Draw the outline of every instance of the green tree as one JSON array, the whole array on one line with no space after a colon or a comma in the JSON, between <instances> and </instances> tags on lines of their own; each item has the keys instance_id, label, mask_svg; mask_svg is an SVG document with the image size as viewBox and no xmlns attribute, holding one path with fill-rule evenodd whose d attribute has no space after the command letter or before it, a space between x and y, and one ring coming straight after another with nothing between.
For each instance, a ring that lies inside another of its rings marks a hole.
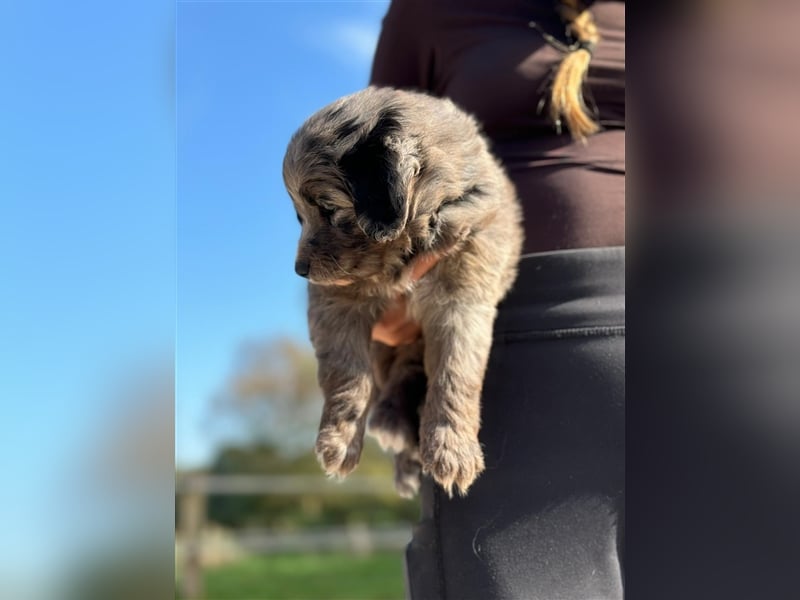
<instances>
[{"instance_id":1,"label":"green tree","mask_svg":"<svg viewBox=\"0 0 800 600\"><path fill-rule=\"evenodd\" d=\"M271 447L290 455L305 452L313 442L321 408L322 400L316 378L316 362L312 349L287 338L274 340L253 341L243 344L235 358L232 371L213 401L213 417L230 420L247 442Z\"/></svg>"},{"instance_id":2,"label":"green tree","mask_svg":"<svg viewBox=\"0 0 800 600\"><path fill-rule=\"evenodd\" d=\"M286 338L245 343L237 354L232 371L213 403L213 416L232 422L239 432L239 442L227 444L219 449L208 470L213 475L310 475L325 478L312 451L323 400L316 379L316 360L311 348ZM379 496L372 495L356 496L325 494L243 496L217 495L209 497L208 518L229 527L266 526L290 528L355 521L382 522L413 521L419 512L415 503L400 499L391 489L393 470L390 456L382 452L372 440L367 441L356 475L374 475L387 479L387 493Z\"/></svg>"}]
</instances>

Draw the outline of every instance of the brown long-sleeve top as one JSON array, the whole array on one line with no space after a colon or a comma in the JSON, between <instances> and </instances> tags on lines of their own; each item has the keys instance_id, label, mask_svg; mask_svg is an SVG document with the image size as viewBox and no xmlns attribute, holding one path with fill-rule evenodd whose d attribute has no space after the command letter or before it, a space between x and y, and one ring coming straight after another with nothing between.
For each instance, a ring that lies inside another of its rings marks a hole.
<instances>
[{"instance_id":1,"label":"brown long-sleeve top","mask_svg":"<svg viewBox=\"0 0 800 600\"><path fill-rule=\"evenodd\" d=\"M560 40L565 40L565 27L550 0L393 0L385 17L372 68L371 83L425 91L450 98L481 121L496 155L503 161L524 205L527 252L624 244L625 164L624 2L595 1L591 9L601 37L593 55L584 94L596 108L603 131L590 137L586 145L572 141L567 131L557 134L546 109L539 109L541 98L547 94L549 78L564 54L546 42L540 32L528 25L531 20Z\"/></svg>"}]
</instances>

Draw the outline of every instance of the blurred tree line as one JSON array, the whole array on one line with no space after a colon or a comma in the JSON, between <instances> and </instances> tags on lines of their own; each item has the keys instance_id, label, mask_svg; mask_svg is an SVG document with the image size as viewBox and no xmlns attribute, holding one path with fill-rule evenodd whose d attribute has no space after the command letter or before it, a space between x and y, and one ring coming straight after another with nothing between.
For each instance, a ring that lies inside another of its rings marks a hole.
<instances>
[{"instance_id":1,"label":"blurred tree line","mask_svg":"<svg viewBox=\"0 0 800 600\"><path fill-rule=\"evenodd\" d=\"M355 522L378 523L414 522L419 515L416 503L401 499L391 490L383 495L308 494L255 496L251 495L213 496L208 499L208 519L227 527L255 527L260 526L290 529ZM218 455L210 470L214 474L306 474L325 478L311 451L290 459L268 446L226 447ZM383 476L390 480L392 475L388 459L375 444L370 444L356 473L363 474L368 473Z\"/></svg>"},{"instance_id":2,"label":"blurred tree line","mask_svg":"<svg viewBox=\"0 0 800 600\"><path fill-rule=\"evenodd\" d=\"M312 452L323 401L316 380L316 361L311 349L290 339L278 339L244 343L235 359L231 373L212 403L211 424L228 432L235 440L222 445L205 473L216 475L308 475L325 478ZM386 479L388 492L383 495L308 494L296 495L214 495L208 498L207 515L209 520L228 527L269 527L290 529L355 522L380 523L415 522L418 517L417 502L400 499L392 490L392 460L372 440L368 440L355 475L372 475Z\"/></svg>"}]
</instances>

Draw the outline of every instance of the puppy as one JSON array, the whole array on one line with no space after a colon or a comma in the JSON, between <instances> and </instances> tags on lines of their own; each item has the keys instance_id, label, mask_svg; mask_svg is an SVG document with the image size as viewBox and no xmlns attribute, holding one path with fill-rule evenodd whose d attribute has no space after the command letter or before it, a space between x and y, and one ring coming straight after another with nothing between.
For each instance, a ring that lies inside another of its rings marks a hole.
<instances>
[{"instance_id":1,"label":"puppy","mask_svg":"<svg viewBox=\"0 0 800 600\"><path fill-rule=\"evenodd\" d=\"M394 453L395 488L401 497L412 498L417 492L420 484L419 423L420 408L426 394L427 380L424 370L424 342L422 338L412 343L393 348L373 340L371 349L374 383L368 427L370 435L376 438L383 449Z\"/></svg>"},{"instance_id":2,"label":"puppy","mask_svg":"<svg viewBox=\"0 0 800 600\"><path fill-rule=\"evenodd\" d=\"M315 451L327 474L344 477L356 467L360 457L369 408L381 442L396 452L396 463L412 463L402 474L412 477L417 464L449 493L465 493L485 467L478 439L482 382L491 346L496 307L514 282L522 243L521 210L513 185L492 153L475 120L449 101L409 91L370 87L332 103L311 116L290 139L283 165L284 181L302 227L294 270L309 281L309 329L318 362L318 380L325 399ZM410 316L421 324L424 344L398 358L399 351L389 351L381 369L374 370L376 345L370 342L372 328L391 301L405 293ZM440 257L435 266L417 281L410 275L416 258L430 254ZM404 390L404 401L391 405L397 390ZM425 400L409 401L415 389ZM417 491L413 483L400 493Z\"/></svg>"}]
</instances>

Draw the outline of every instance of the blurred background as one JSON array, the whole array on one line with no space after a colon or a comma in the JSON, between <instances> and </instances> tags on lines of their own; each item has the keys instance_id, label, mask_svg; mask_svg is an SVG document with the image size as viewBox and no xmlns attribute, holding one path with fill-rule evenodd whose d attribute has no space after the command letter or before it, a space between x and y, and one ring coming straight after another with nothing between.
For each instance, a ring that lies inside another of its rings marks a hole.
<instances>
[{"instance_id":1,"label":"blurred background","mask_svg":"<svg viewBox=\"0 0 800 600\"><path fill-rule=\"evenodd\" d=\"M173 553L174 455L173 369L176 259L175 174L174 12L168 2L146 0L134 3L22 1L0 2L0 367L0 598L163 598L165 590L174 595Z\"/></svg>"},{"instance_id":2,"label":"blurred background","mask_svg":"<svg viewBox=\"0 0 800 600\"><path fill-rule=\"evenodd\" d=\"M358 472L343 484L327 481L310 452L321 405L306 328L304 282L292 272L298 226L281 178L281 160L291 133L316 109L367 84L372 54L388 2L202 2L149 0L115 4L93 0L68 3L35 0L0 3L0 201L0 399L2 403L0 469L0 598L188 598L398 598L403 596L402 551L417 513L416 504L395 497L389 458L369 444Z\"/></svg>"},{"instance_id":3,"label":"blurred background","mask_svg":"<svg viewBox=\"0 0 800 600\"><path fill-rule=\"evenodd\" d=\"M416 516L416 504L394 498L388 459L370 445L356 474L343 485L325 480L309 453L319 407L306 333L304 284L291 273L297 226L280 179L280 161L289 136L311 111L367 83L371 54L387 2L189 1L9 0L0 3L0 482L0 598L114 600L200 596L208 598L402 598L402 550ZM800 230L798 168L800 55L794 41L799 5L788 0L730 3L700 2L671 11L630 14L629 95L640 109L630 112L633 166L628 198L630 230L627 445L626 593L635 598L795 598L800 550L800 382L798 378Z\"/></svg>"},{"instance_id":4,"label":"blurred background","mask_svg":"<svg viewBox=\"0 0 800 600\"><path fill-rule=\"evenodd\" d=\"M391 461L370 441L357 471L345 483L326 480L312 452L322 402L316 382L316 367L306 328L306 284L292 271L299 227L281 177L282 158L290 136L308 116L331 101L367 86L372 57L388 2L177 3L177 228L176 415L176 578L179 598L403 598L403 551L418 511L416 503L399 499L393 491Z\"/></svg>"}]
</instances>

